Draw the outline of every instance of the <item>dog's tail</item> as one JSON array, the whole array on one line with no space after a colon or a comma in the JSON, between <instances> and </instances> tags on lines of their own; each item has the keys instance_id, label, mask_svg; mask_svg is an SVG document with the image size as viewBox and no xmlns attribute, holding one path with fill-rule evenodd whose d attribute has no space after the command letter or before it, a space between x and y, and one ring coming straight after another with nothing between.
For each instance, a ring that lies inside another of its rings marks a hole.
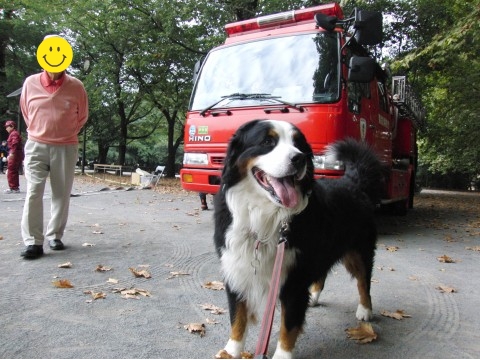
<instances>
[{"instance_id":1,"label":"dog's tail","mask_svg":"<svg viewBox=\"0 0 480 360\"><path fill-rule=\"evenodd\" d=\"M328 146L326 153L327 158L333 157L334 159L342 161L345 165L345 170L344 177L358 186L360 190L367 194L371 200L373 204L378 203L383 193L386 171L386 167L382 164L377 156L369 146L356 140L349 138L349 139L338 141Z\"/></svg>"}]
</instances>

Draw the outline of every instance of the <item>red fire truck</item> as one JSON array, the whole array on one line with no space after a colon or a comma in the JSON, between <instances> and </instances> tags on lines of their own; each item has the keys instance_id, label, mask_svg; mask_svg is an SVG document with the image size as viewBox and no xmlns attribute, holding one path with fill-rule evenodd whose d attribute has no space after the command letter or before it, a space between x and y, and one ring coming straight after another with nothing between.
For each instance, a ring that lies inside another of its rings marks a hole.
<instances>
[{"instance_id":1,"label":"red fire truck","mask_svg":"<svg viewBox=\"0 0 480 360\"><path fill-rule=\"evenodd\" d=\"M239 126L253 119L275 119L292 122L304 132L313 150L316 178L342 176L344 164L328 162L323 154L326 145L340 139L351 137L371 144L390 172L382 203L391 204L401 212L413 206L417 154L416 145L416 132L424 123L424 111L407 85L404 77L393 77L392 92L387 89L388 75L369 54L365 47L380 43L382 39L382 14L377 12L356 10L347 19L337 2L299 10L270 15L226 25L227 38L224 44L210 51L204 60L195 69L195 83L185 124L184 161L180 174L182 186L186 190L215 194L218 189L228 141Z\"/></svg>"}]
</instances>

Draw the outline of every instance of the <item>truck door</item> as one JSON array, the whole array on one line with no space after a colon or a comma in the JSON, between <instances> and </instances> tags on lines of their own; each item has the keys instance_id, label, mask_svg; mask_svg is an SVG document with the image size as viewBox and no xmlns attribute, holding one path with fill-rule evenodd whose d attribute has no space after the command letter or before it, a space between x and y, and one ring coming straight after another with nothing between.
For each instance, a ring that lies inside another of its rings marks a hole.
<instances>
[{"instance_id":1,"label":"truck door","mask_svg":"<svg viewBox=\"0 0 480 360\"><path fill-rule=\"evenodd\" d=\"M370 144L374 144L374 126L372 123L371 109L372 111L372 100L370 83L364 83L348 82L348 109L352 116L352 120L350 124L349 136Z\"/></svg>"},{"instance_id":2,"label":"truck door","mask_svg":"<svg viewBox=\"0 0 480 360\"><path fill-rule=\"evenodd\" d=\"M372 134L374 138L372 143L382 162L387 165L391 165L392 153L392 119L390 112L386 88L384 82L378 79L374 79L371 84L371 90L372 96L370 116L371 120Z\"/></svg>"}]
</instances>

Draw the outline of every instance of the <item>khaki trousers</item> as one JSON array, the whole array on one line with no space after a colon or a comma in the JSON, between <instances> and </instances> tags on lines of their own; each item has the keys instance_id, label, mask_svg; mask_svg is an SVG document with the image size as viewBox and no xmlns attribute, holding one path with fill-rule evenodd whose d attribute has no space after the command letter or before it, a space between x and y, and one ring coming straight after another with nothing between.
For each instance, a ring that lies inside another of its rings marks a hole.
<instances>
[{"instance_id":1,"label":"khaki trousers","mask_svg":"<svg viewBox=\"0 0 480 360\"><path fill-rule=\"evenodd\" d=\"M78 157L78 145L51 145L39 143L28 139L25 145L24 171L27 182L27 190L21 225L22 237L26 246L31 245L43 245L44 239L51 240L57 239L62 240L68 217L70 198L75 172L75 167ZM50 176L51 196L51 214L45 235L43 233L43 199L47 176Z\"/></svg>"}]
</instances>

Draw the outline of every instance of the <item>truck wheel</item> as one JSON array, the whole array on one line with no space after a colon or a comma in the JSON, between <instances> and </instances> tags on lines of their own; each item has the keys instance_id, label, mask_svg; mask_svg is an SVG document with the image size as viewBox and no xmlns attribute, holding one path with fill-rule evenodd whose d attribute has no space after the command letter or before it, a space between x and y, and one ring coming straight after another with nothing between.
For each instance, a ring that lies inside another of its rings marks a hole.
<instances>
[{"instance_id":1,"label":"truck wheel","mask_svg":"<svg viewBox=\"0 0 480 360\"><path fill-rule=\"evenodd\" d=\"M392 215L399 216L406 216L408 207L409 205L409 199L404 199L406 200L402 200L388 204L388 210Z\"/></svg>"},{"instance_id":2,"label":"truck wheel","mask_svg":"<svg viewBox=\"0 0 480 360\"><path fill-rule=\"evenodd\" d=\"M409 195L408 202L408 209L412 209L414 204L415 182L415 175L413 172L412 177L410 183Z\"/></svg>"}]
</instances>

